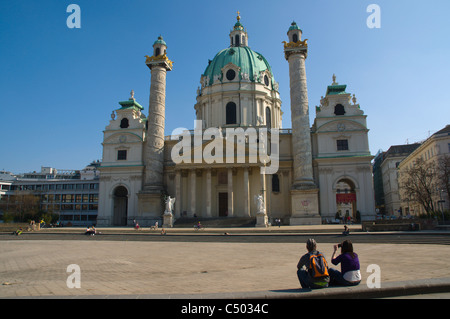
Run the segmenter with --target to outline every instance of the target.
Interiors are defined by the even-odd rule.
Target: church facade
[[[144,227],[161,220],[166,227],[171,227],[176,219],[187,217],[216,218],[254,218],[257,226],[267,226],[267,221],[278,219],[288,225],[317,224],[334,220],[338,212],[356,219],[372,219],[375,213],[371,168],[372,157],[369,150],[366,116],[344,85],[339,85],[334,78],[317,108],[315,122],[310,126],[305,62],[308,51],[308,40],[302,40],[302,31],[294,21],[289,28],[287,41],[283,41],[285,57],[289,65],[291,112],[291,128],[283,130],[281,101],[276,82],[270,65],[263,55],[248,47],[248,35],[238,16],[237,21],[229,35],[229,47],[220,51],[208,64],[201,77],[194,108],[197,120],[193,130],[181,132],[175,136],[165,136],[165,89],[167,72],[172,70],[172,64],[167,55],[167,45],[161,36],[153,44],[153,56],[146,56],[146,63],[151,73],[150,98],[148,116],[144,116],[144,109],[135,99],[133,93],[129,100],[118,103],[122,106],[113,112],[110,123],[104,130],[103,155],[100,178],[98,226],[132,225],[135,221]]]

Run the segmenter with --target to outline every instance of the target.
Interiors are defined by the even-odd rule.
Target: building
[[[402,211],[407,215],[418,215],[425,214],[426,212],[423,206],[413,198],[409,198],[402,189],[402,185],[406,174],[406,170],[415,166],[417,160],[421,159],[427,163],[433,162],[438,167],[440,161],[447,158],[447,169],[449,168],[450,148],[450,125],[449,125],[433,134],[428,138],[418,147],[400,162],[398,166],[399,174],[399,180],[401,207]],[[429,188],[432,196],[433,207],[435,211],[441,211],[450,210],[448,189],[438,181],[437,174],[442,174],[443,170],[441,168],[437,168],[435,177],[433,177],[432,186]],[[448,179],[448,170],[447,172],[447,181]]]
[[[402,216],[401,202],[399,193],[398,176],[398,168],[402,160],[404,159],[416,149],[420,146],[420,143],[413,143],[415,144],[398,145],[392,146],[384,153],[383,160],[380,166],[383,184],[383,191],[385,203],[385,214],[389,216]]]
[[[284,54],[289,66],[290,88],[291,128],[282,129],[282,104],[273,70],[264,56],[249,47],[248,33],[238,18],[229,35],[229,46],[218,52],[213,59],[209,60],[201,77],[194,108],[197,121],[193,130],[186,130],[175,136],[165,136],[166,107],[165,102],[166,75],[174,67],[167,54],[167,44],[161,36],[153,43],[153,55],[145,58],[151,73],[150,98],[148,116],[143,113],[144,108],[135,100],[133,91],[129,100],[120,102],[104,131],[103,154],[100,177],[98,225],[131,225],[135,220],[141,225],[150,225],[157,221],[172,226],[174,220],[186,217],[217,218],[240,218],[255,219],[256,226],[266,226],[268,221],[279,217],[285,225],[316,224],[333,220],[338,209],[349,210],[350,216],[370,219],[374,217],[374,198],[367,132],[366,117],[354,97],[345,91],[346,86],[337,84],[334,77],[319,108],[312,129],[309,122],[309,110],[305,63],[308,51],[308,40],[302,40],[302,31],[294,21],[289,28],[284,46]],[[174,208],[166,201],[168,197],[175,198]]]
[[[374,212],[374,197],[371,161],[374,157],[370,154],[368,138],[367,117],[360,108],[355,96],[346,92],[346,85],[340,85],[335,81],[337,77],[333,76],[333,83],[327,87],[326,94],[322,97],[320,106],[316,107],[316,117],[312,127],[313,153],[315,175],[320,191],[320,199],[321,215],[330,218],[337,213],[342,217],[347,216],[360,219],[357,215],[362,214],[367,216],[368,212]]]
[[[41,167],[41,171],[16,175],[8,174],[2,174],[0,177],[4,178],[0,183],[1,187],[5,190],[2,200],[5,212],[9,204],[15,201],[14,196],[19,194],[19,192],[26,192],[34,195],[39,196],[39,202],[40,210],[59,215],[59,221],[66,225],[81,226],[85,226],[96,224],[98,209],[99,183],[99,174],[98,167],[101,162],[94,162],[80,170],[59,170],[49,167]]]

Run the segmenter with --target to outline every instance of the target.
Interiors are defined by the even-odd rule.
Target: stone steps
[[[215,217],[211,218],[199,217],[195,217],[191,218],[187,217],[182,217],[175,221],[173,226],[177,228],[190,228],[196,225],[200,222],[204,227],[211,228],[220,228],[243,227],[254,227],[256,223],[256,218],[252,217]]]

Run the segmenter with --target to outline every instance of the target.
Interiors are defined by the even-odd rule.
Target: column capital
[[[285,48],[284,53],[285,51],[285,58],[288,62],[290,56],[295,55],[301,55],[299,56],[305,59],[307,58],[308,51],[307,47],[297,47],[295,48]]]

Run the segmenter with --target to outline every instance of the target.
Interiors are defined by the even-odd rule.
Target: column
[[[165,102],[166,80],[166,67],[159,65],[153,65],[151,68],[151,78],[150,97],[148,123],[147,136],[144,153],[145,155],[145,173],[144,190],[156,192],[160,192],[163,188],[163,174],[164,152],[164,139],[165,117]]]
[[[292,131],[292,140],[294,179],[292,189],[309,189],[316,188],[313,178],[311,140],[309,117],[309,111],[306,74],[305,65],[305,60],[307,56],[307,44],[293,48],[285,48],[285,57],[289,64],[290,88],[291,111]]]
[[[154,50],[154,56],[150,57],[147,56],[146,64],[151,71],[151,77],[147,134],[143,150],[143,161],[145,166],[142,190],[137,194],[138,198],[138,214],[149,219],[159,218],[163,210],[161,203],[161,194],[164,189],[163,170],[164,172],[164,138],[165,118],[166,72],[172,70],[172,61],[168,60],[167,56],[160,53],[165,51],[166,45],[160,36],[153,46]]]
[[[244,167],[244,216],[248,217],[252,216],[250,214],[250,209],[249,190],[249,169],[248,167]]]
[[[228,217],[233,217],[234,213],[233,204],[234,203],[233,196],[233,177],[232,168],[228,168],[228,175],[227,179],[228,185]]]
[[[191,169],[190,173],[191,185],[191,197],[190,216],[188,217],[193,217],[196,213],[196,173],[195,169]]]
[[[212,186],[211,175],[211,168],[208,168],[206,172],[206,217],[211,217],[211,207],[212,203],[211,190]]]
[[[175,217],[180,219],[181,215],[182,200],[181,195],[181,170],[176,170],[175,179],[175,199],[176,197],[175,206]]]
[[[289,43],[285,43],[284,49],[285,57],[289,64],[291,108],[292,134],[293,176],[291,191],[291,212],[290,225],[302,225],[321,224],[321,218],[319,214],[319,199],[318,195],[319,191],[314,181],[313,176],[311,137],[309,118],[309,111],[305,62],[308,52],[308,45],[306,40],[301,41],[302,32],[294,21],[288,31]]]

